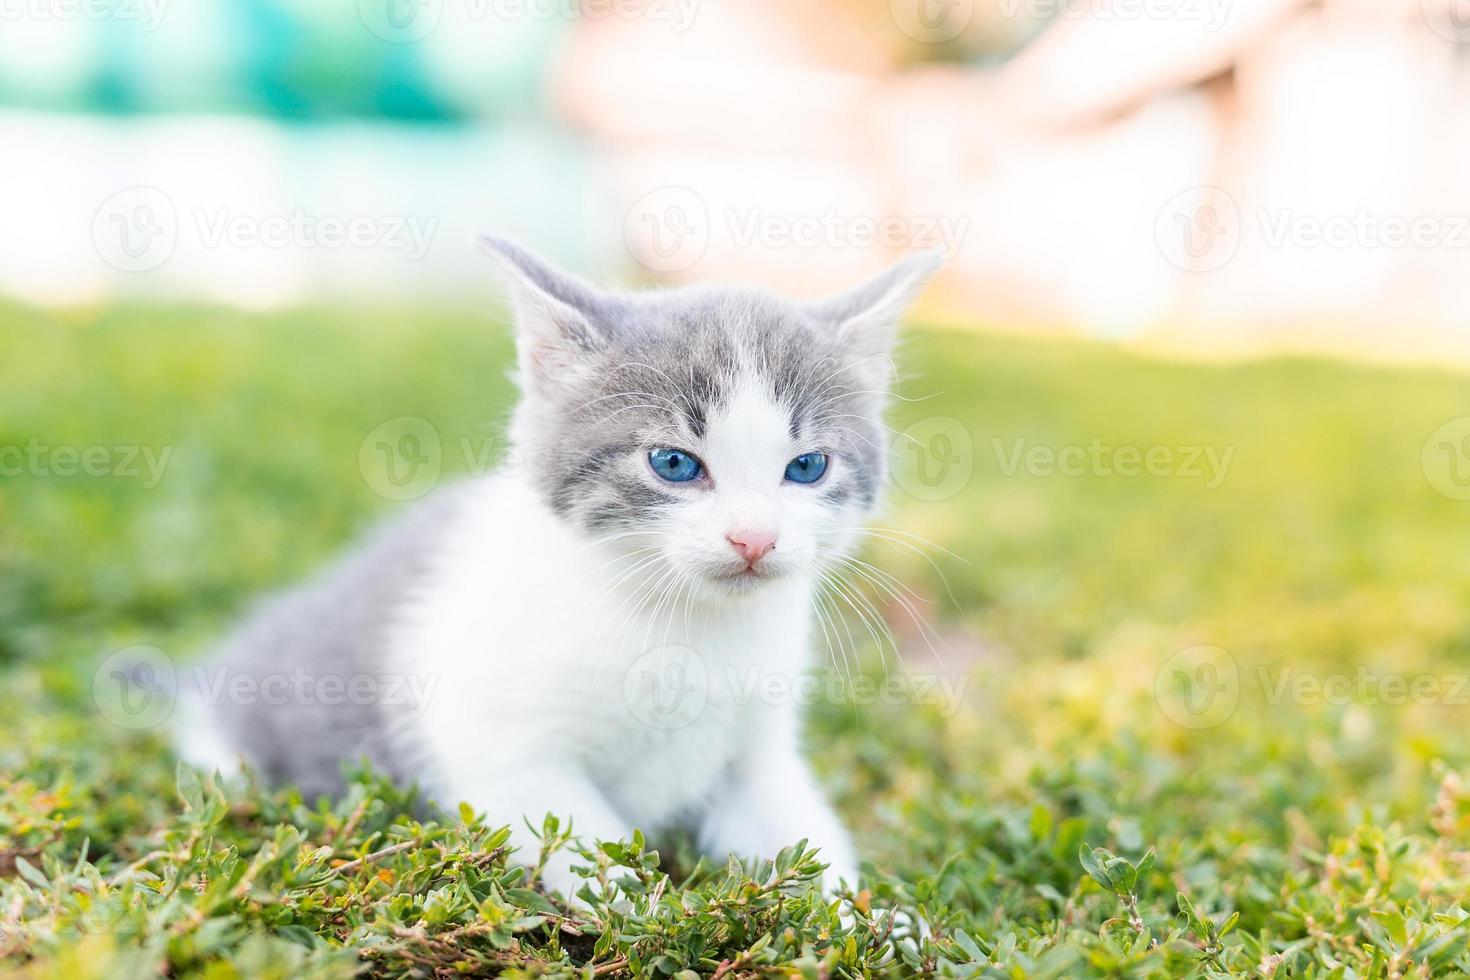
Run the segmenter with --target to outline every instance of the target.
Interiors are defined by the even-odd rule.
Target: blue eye
[[[810,452],[798,456],[789,462],[785,472],[785,478],[792,482],[800,484],[813,484],[822,478],[828,466],[828,456],[822,453]]]
[[[658,476],[667,481],[677,483],[693,481],[703,474],[703,467],[700,461],[691,454],[677,449],[657,448],[649,452],[648,457],[651,468]]]

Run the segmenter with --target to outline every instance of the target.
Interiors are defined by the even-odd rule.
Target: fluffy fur
[[[274,781],[296,783],[309,795],[339,790],[342,764],[364,757],[399,780],[420,782],[442,804],[465,802],[514,828],[521,855],[535,859],[534,827],[548,811],[572,819],[578,835],[597,840],[685,825],[710,855],[766,856],[803,837],[820,846],[830,865],[829,884],[857,882],[857,855],[799,753],[799,707],[787,693],[811,664],[813,590],[819,574],[848,553],[883,484],[886,444],[881,418],[896,321],[937,261],[916,255],[849,293],[821,303],[783,301],[757,291],[717,288],[616,295],[567,276],[506,241],[485,239],[514,284],[521,398],[511,429],[516,452],[497,474],[441,491],[314,582],[267,603],[196,677],[180,749],[203,766],[228,767],[241,757]],[[678,447],[704,462],[702,479],[671,485],[652,472],[647,453],[654,447]],[[828,454],[828,473],[812,486],[782,479],[788,460],[808,451]],[[776,535],[776,548],[752,567],[726,537],[754,527]],[[573,884],[567,860],[548,869],[549,884],[565,889]]]

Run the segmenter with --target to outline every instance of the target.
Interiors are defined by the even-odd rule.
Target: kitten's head
[[[481,242],[504,263],[514,287],[521,397],[512,434],[534,484],[562,519],[629,556],[623,566],[672,572],[706,598],[756,591],[763,583],[829,566],[853,547],[859,525],[875,505],[886,476],[887,432],[880,420],[893,370],[890,354],[898,318],[939,262],[932,252],[909,257],[860,287],[822,302],[787,301],[753,290],[701,288],[635,293],[607,292],[559,271],[507,241],[486,237]]]

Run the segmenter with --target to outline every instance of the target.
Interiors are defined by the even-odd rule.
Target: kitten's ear
[[[942,256],[936,249],[910,255],[866,282],[834,297],[808,304],[807,310],[819,319],[832,325],[842,338],[843,343],[859,357],[879,357],[891,350],[901,316],[917,297],[927,281],[942,263]]]
[[[578,278],[558,269],[513,242],[497,236],[482,234],[477,239],[480,246],[498,261],[512,289],[519,361],[523,383],[546,379],[575,367],[586,355],[602,349],[608,343],[611,318],[607,294]]]

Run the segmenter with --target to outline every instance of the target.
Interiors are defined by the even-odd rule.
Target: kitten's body
[[[799,707],[787,693],[810,664],[812,595],[817,575],[850,548],[882,476],[881,388],[870,363],[888,344],[857,329],[887,330],[928,267],[903,268],[828,306],[781,305],[758,294],[704,291],[667,298],[614,297],[558,275],[509,245],[495,244],[517,274],[523,399],[512,431],[519,451],[501,473],[443,491],[314,584],[275,601],[229,644],[216,663],[215,696],[198,698],[184,753],[211,766],[243,756],[273,779],[323,793],[339,788],[341,763],[365,756],[400,781],[418,780],[443,805],[464,801],[514,829],[525,858],[537,850],[527,828],[548,812],[572,818],[577,834],[591,840],[686,825],[709,853],[767,856],[803,837],[822,848],[834,881],[857,882],[854,850],[798,753]],[[243,703],[220,693],[219,674],[257,678],[300,669],[310,677],[375,678],[375,694],[367,703],[296,696],[283,704]],[[649,445],[695,446],[709,472],[688,485],[667,483],[648,469]],[[809,487],[779,477],[784,461],[820,445],[833,471]],[[776,549],[754,560],[738,556],[740,528],[778,531]],[[547,871],[553,886],[573,885],[565,857]]]

